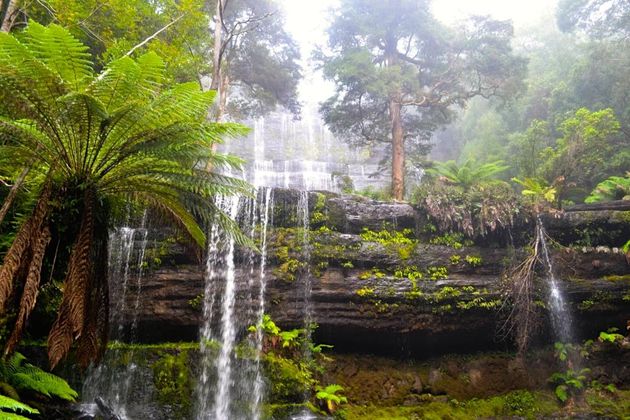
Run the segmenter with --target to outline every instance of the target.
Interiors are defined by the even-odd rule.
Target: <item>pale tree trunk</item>
[[[17,0],[0,0],[0,31],[5,32],[9,32],[11,29],[15,20],[15,14],[17,10]]]
[[[220,89],[222,74],[221,70],[222,58],[221,50],[223,43],[223,24],[222,20],[224,0],[217,0],[217,4],[214,19],[215,28],[214,29],[213,65],[213,70],[210,89],[218,92],[217,101],[221,101],[220,94],[221,96],[222,89]],[[221,106],[219,105],[211,110],[208,117],[218,122],[220,120],[222,112]],[[206,171],[210,172],[213,168],[212,162],[206,162]],[[216,152],[218,146],[215,142],[212,146],[212,151]]]
[[[219,88],[219,96],[217,105],[216,116],[216,120],[217,122],[221,121],[226,109],[229,86],[230,81],[229,76],[227,72],[221,76],[221,82]]]
[[[221,61],[222,56],[221,53],[223,38],[222,40],[223,26],[222,18],[223,12],[223,0],[217,0],[217,5],[214,20],[215,25],[214,32],[214,40],[213,63],[213,71],[210,90],[218,90],[221,82]]]
[[[405,159],[403,127],[402,125],[401,106],[400,102],[397,98],[392,97],[389,103],[389,107],[392,135],[392,197],[396,200],[402,201],[404,194],[404,163]]]

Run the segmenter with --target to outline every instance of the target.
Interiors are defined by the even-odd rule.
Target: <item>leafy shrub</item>
[[[586,368],[577,371],[570,369],[563,373],[554,373],[549,380],[552,383],[557,385],[555,389],[555,395],[561,402],[565,402],[572,396],[576,396],[583,392],[585,385],[588,373],[590,373],[590,369]]]
[[[514,225],[516,216],[520,213],[518,197],[507,183],[498,181],[490,183],[475,185],[466,190],[460,186],[436,182],[424,184],[417,188],[411,198],[435,223],[442,232],[460,232],[470,238],[486,235],[499,229],[506,229]]]
[[[616,200],[630,200],[630,172],[628,172],[625,177],[613,176],[599,183],[589,196],[585,199],[585,203],[595,203]]]

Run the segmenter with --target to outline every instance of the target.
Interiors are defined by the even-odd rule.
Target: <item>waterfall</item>
[[[542,221],[538,218],[536,227],[542,250],[542,254],[546,272],[546,278],[549,288],[547,301],[550,313],[553,328],[558,340],[564,343],[568,343],[573,341],[572,323],[572,317],[564,296],[563,292],[558,285],[558,281],[555,275],[546,239],[546,233]]]
[[[267,229],[270,223],[270,210],[273,209],[272,192],[272,188],[265,188],[264,208],[261,235],[261,256],[259,272],[258,310],[256,316],[256,320],[262,320],[265,309],[265,297],[266,283],[265,272],[267,256]],[[254,399],[255,409],[253,420],[258,420],[260,417],[260,407],[264,398],[264,378],[262,373],[261,360],[261,355],[263,348],[263,331],[259,327],[256,332],[255,360],[256,366],[256,374],[254,384]]]
[[[110,304],[111,308],[110,325],[113,340],[129,343],[135,342],[137,326],[137,318],[141,305],[141,285],[144,272],[143,268],[146,248],[148,240],[148,231],[145,226],[146,213],[142,219],[141,228],[122,227],[111,231],[109,235],[108,260],[108,274],[111,293]],[[123,350],[115,348],[108,350],[102,363],[97,368],[90,368],[83,386],[82,394],[85,401],[94,401],[98,397],[102,398],[107,404],[122,419],[130,418],[129,413],[133,400],[131,397],[133,381],[137,379],[135,374],[136,366],[133,360],[133,349],[127,356],[130,361],[123,366],[118,366],[116,362],[121,356]],[[132,290],[135,294],[134,304],[129,305],[129,294]],[[93,412],[96,407],[90,406],[86,409]],[[130,314],[132,319],[127,319]]]
[[[265,306],[264,302],[267,231],[271,223],[272,191],[268,188],[258,188],[257,198],[233,197],[218,197],[217,204],[231,219],[239,222],[242,231],[258,244],[261,252],[259,257],[251,250],[238,250],[233,236],[227,234],[215,223],[210,232],[206,266],[204,304],[204,322],[200,331],[201,371],[197,389],[196,419],[259,419],[264,393],[264,382],[261,370],[262,331],[244,338],[247,327],[261,322]],[[248,345],[252,349],[253,358],[235,354],[236,348],[242,344]],[[237,305],[241,300],[247,303]],[[221,315],[214,318],[214,312]]]
[[[236,285],[234,256],[235,242],[233,236],[228,236],[227,240],[225,260],[225,289],[221,300],[220,341],[221,346],[219,356],[215,361],[215,368],[218,374],[217,383],[217,390],[214,397],[213,408],[213,416],[207,418],[222,419],[226,419],[230,418],[231,386],[233,382],[232,371],[232,355],[234,348],[236,337],[236,327],[234,317],[234,308],[236,292]],[[239,206],[239,197],[235,196],[227,199],[229,215],[234,220],[238,214]]]

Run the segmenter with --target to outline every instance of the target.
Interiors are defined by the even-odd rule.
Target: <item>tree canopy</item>
[[[404,190],[405,145],[413,152],[426,153],[430,136],[438,127],[452,120],[454,107],[461,107],[474,96],[490,97],[499,96],[508,98],[520,89],[525,67],[525,60],[512,54],[510,43],[513,32],[510,22],[497,21],[484,17],[473,17],[456,31],[447,29],[432,17],[427,0],[397,0],[377,2],[365,0],[344,0],[336,11],[328,33],[328,48],[319,53],[325,76],[336,83],[336,93],[322,105],[321,110],[327,123],[334,132],[353,143],[392,142],[392,192],[395,198],[402,199]]]

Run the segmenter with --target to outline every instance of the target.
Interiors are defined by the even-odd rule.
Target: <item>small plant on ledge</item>
[[[330,384],[324,388],[318,387],[316,395],[317,400],[325,407],[323,407],[329,414],[333,414],[337,410],[340,405],[348,402],[346,397],[337,393],[343,391],[343,387],[339,385],[335,384]]]

